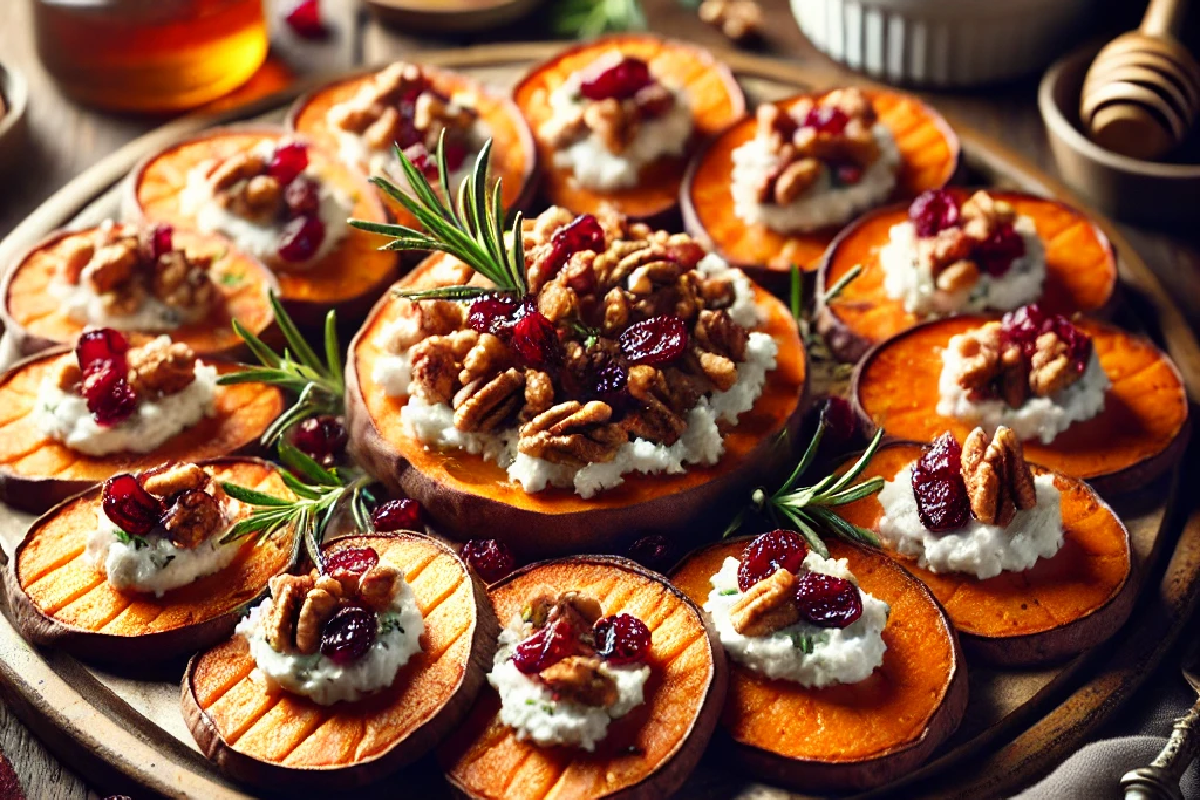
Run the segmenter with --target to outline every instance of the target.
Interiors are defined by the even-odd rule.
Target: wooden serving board
[[[1150,675],[1183,626],[1200,594],[1200,515],[1175,497],[1182,477],[1175,474],[1113,504],[1130,530],[1140,598],[1132,621],[1107,644],[1059,666],[1017,671],[970,666],[970,703],[962,727],[931,762],[898,783],[867,796],[983,799],[1004,796],[1056,765],[1091,733]],[[95,670],[63,654],[29,647],[6,619],[0,619],[0,690],[14,709],[60,756],[100,786],[168,796],[221,800],[254,796],[223,777],[196,749],[179,713],[180,663],[136,674]],[[8,265],[17,253],[56,227],[91,223],[118,213],[117,186],[138,159],[177,139],[207,127],[241,121],[279,121],[291,100],[316,84],[301,86],[220,116],[194,116],[174,122],[106,158],[58,192],[0,244],[0,265]],[[1200,396],[1200,347],[1168,294],[1110,223],[1101,223],[1120,254],[1123,323],[1150,331],[1177,361],[1194,403]],[[958,125],[968,182],[1015,188],[1072,199],[1063,187],[1002,146]],[[422,55],[427,62],[467,72],[496,87],[509,87],[531,64],[554,53],[554,44],[500,46]],[[832,85],[832,74],[733,53],[726,58],[754,101]],[[723,765],[719,737],[680,798],[777,798],[800,797],[762,784]],[[445,797],[451,793],[429,760],[354,796],[361,798],[393,796]],[[5,561],[32,518],[0,508],[0,561]]]

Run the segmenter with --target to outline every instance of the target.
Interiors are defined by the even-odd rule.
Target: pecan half
[[[191,490],[202,490],[207,487],[210,481],[210,476],[204,469],[193,463],[174,463],[142,475],[142,486],[148,493],[162,497],[169,497],[181,492]]]
[[[289,653],[296,652],[295,637],[296,622],[301,606],[308,591],[313,587],[314,581],[311,576],[277,575],[269,581],[272,597],[271,612],[265,621],[267,641],[274,650],[281,653]]]
[[[1017,511],[1032,508],[1036,505],[1036,490],[1031,472],[1024,459],[1022,444],[1011,429],[1001,426],[991,438],[980,428],[976,428],[967,438],[962,447],[961,472],[966,485],[973,515],[982,523],[1004,526],[1008,525]]]
[[[340,591],[335,593],[326,588],[314,588],[306,593],[297,618],[295,633],[296,648],[299,653],[310,655],[316,653],[320,648],[322,626],[333,616],[340,604]]]
[[[612,410],[605,402],[593,401],[583,404],[577,401],[569,401],[557,405],[536,417],[521,428],[518,444],[519,452],[556,463],[582,464],[612,461],[619,447],[629,439],[621,426],[611,422]]]
[[[539,673],[539,678],[555,695],[586,706],[604,708],[612,705],[618,700],[618,693],[615,681],[601,670],[601,662],[599,658],[582,656],[569,656]]]
[[[793,624],[799,620],[799,613],[795,601],[798,579],[796,575],[785,569],[780,568],[766,578],[756,583],[745,592],[730,609],[730,622],[738,633],[749,637],[764,636]]]
[[[656,368],[648,365],[637,365],[628,370],[627,389],[631,397],[639,401],[640,408],[627,414],[622,423],[626,431],[633,436],[670,446],[682,436],[687,426],[686,418],[672,407],[671,391],[664,374]]]
[[[463,386],[454,397],[452,403],[455,410],[454,424],[457,429],[472,432],[476,431],[485,432],[494,430],[523,406],[525,377],[523,372],[515,368],[509,368],[490,379],[478,378]]]

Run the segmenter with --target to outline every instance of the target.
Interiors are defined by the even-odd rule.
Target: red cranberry
[[[635,323],[622,332],[619,339],[621,349],[631,365],[665,363],[681,356],[687,348],[689,337],[687,327],[683,320],[673,316],[657,316]]]
[[[144,232],[141,239],[142,254],[154,262],[160,257],[173,249],[173,226],[163,223],[154,225]]]
[[[537,673],[576,653],[578,642],[578,633],[566,619],[559,619],[538,630],[515,647],[512,659],[518,670],[525,674]]]
[[[914,225],[917,235],[923,237],[933,236],[942,230],[958,226],[961,222],[961,209],[957,199],[951,192],[943,189],[927,190],[916,197],[908,209],[908,218]]]
[[[626,553],[627,557],[650,569],[663,572],[671,565],[673,546],[670,540],[661,535],[651,534],[638,539],[631,545]]]
[[[348,442],[348,434],[341,420],[333,415],[319,415],[302,421],[294,430],[291,436],[294,446],[314,460],[327,466],[331,465],[337,461],[344,451]]]
[[[794,574],[800,573],[808,548],[803,538],[797,532],[786,530],[774,530],[760,535],[750,542],[744,550],[738,571],[738,584],[741,591],[746,591],[761,580],[770,576],[778,569],[783,568]]]
[[[526,366],[537,368],[544,368],[558,363],[560,359],[560,342],[554,324],[537,310],[531,301],[527,301],[522,312],[511,326],[509,344]]]
[[[405,151],[420,143],[423,149],[424,136],[416,126],[414,121],[415,111],[415,101],[402,101],[398,107],[400,118],[396,131],[395,144]]]
[[[429,181],[439,178],[439,168],[436,160],[423,143],[419,142],[404,149],[404,155]]]
[[[278,254],[282,260],[294,263],[301,263],[309,260],[318,252],[325,235],[325,225],[318,216],[309,215],[292,218],[285,226],[281,233]]]
[[[268,174],[278,180],[281,185],[287,185],[302,173],[308,167],[308,147],[304,142],[290,141],[279,145],[276,149],[268,166]]]
[[[848,115],[841,109],[835,106],[817,105],[808,111],[803,124],[806,127],[812,128],[823,134],[837,136],[843,133],[849,121]]]
[[[600,367],[593,376],[594,382],[592,389],[592,396],[596,399],[606,403],[615,410],[622,410],[628,403],[630,399],[627,389],[628,373],[624,366],[617,360],[609,360]]]
[[[93,415],[98,426],[109,427],[120,423],[132,415],[137,409],[137,395],[126,379],[127,372],[124,366],[118,367],[111,363],[94,368],[85,375],[81,390],[89,412]]]
[[[997,227],[986,240],[975,245],[972,254],[974,259],[985,272],[994,277],[1002,277],[1011,268],[1013,261],[1024,256],[1026,252],[1024,239],[1011,224],[1004,224]]]
[[[1092,352],[1092,339],[1072,323],[1067,317],[1057,314],[1048,314],[1037,304],[1030,304],[1005,314],[1002,320],[1002,328],[1005,341],[1019,346],[1025,359],[1031,359],[1036,349],[1036,340],[1042,333],[1054,332],[1068,348],[1068,355],[1076,372],[1082,374],[1090,361]]]
[[[314,215],[318,214],[320,207],[319,187],[317,181],[305,175],[300,175],[286,185],[283,195],[285,205],[290,215],[295,216]]]
[[[110,521],[128,534],[142,536],[150,532],[160,521],[165,510],[160,500],[146,491],[135,477],[129,474],[118,474],[105,481],[102,490],[102,509]]]
[[[567,262],[574,253],[590,250],[597,253],[602,252],[607,244],[605,234],[597,219],[591,214],[579,216],[570,223],[561,227],[552,235],[550,243],[551,249],[545,260],[546,273],[550,275],[556,274]]]
[[[861,596],[857,587],[850,580],[814,572],[808,572],[800,577],[796,592],[796,601],[801,618],[817,626],[831,628],[845,628],[857,620],[862,614]]]
[[[372,524],[375,530],[382,532],[391,532],[405,530],[421,531],[423,527],[422,520],[423,516],[421,506],[416,500],[408,498],[385,501],[372,512]]]
[[[376,614],[360,605],[346,605],[339,609],[322,627],[320,649],[322,654],[338,665],[346,665],[356,661],[366,654],[375,641],[377,633],[377,623]]]
[[[285,15],[285,21],[297,36],[308,39],[319,39],[324,37],[327,31],[321,17],[318,0],[302,0]]]
[[[465,144],[459,141],[453,141],[447,140],[444,145],[444,153],[448,170],[454,172],[460,169],[465,162],[468,153],[468,149]]]
[[[506,330],[512,323],[520,307],[514,297],[503,295],[498,296],[486,297],[474,301],[470,306],[467,317],[467,326],[480,333],[490,333],[503,337],[507,336]]]
[[[95,369],[111,363],[122,372],[126,370],[126,355],[129,349],[129,343],[123,334],[110,327],[85,331],[79,337],[76,348],[76,356],[81,370],[86,374]]]
[[[615,665],[620,665],[644,662],[647,658],[651,642],[651,633],[645,624],[638,618],[626,613],[621,613],[616,615],[599,619],[594,624],[593,631],[597,653],[604,660]]]
[[[952,531],[963,528],[970,520],[970,508],[965,483],[961,474],[961,447],[953,435],[947,432],[938,438],[926,449],[913,467],[912,485],[920,519],[927,530],[934,532]]]
[[[343,573],[355,575],[363,575],[380,561],[377,551],[369,547],[346,547],[325,555],[325,570],[326,574]]]
[[[632,97],[639,91],[654,82],[646,61],[626,55],[616,64],[602,71],[593,77],[581,82],[580,91],[584,98],[593,101],[601,101],[609,99],[624,100]]]
[[[703,247],[695,242],[682,242],[666,245],[667,258],[681,266],[686,270],[693,270],[707,254]]]
[[[516,565],[515,557],[506,545],[494,539],[471,539],[463,547],[461,556],[479,575],[486,583],[494,583],[512,572]]]

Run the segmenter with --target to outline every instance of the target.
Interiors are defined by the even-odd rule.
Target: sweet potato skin
[[[919,567],[913,559],[892,554],[943,602],[971,657],[1005,667],[1026,666],[1060,660],[1104,643],[1125,623],[1131,612],[1139,585],[1128,532],[1112,510],[1088,485],[1079,480],[1056,474],[1056,485],[1062,493],[1065,539],[1063,548],[1052,559],[1040,559],[1034,567],[1021,573],[1007,572],[987,580],[951,573],[935,573]],[[866,469],[863,478],[879,476],[889,480],[919,456],[923,445],[911,442],[893,442],[883,446]],[[838,509],[842,517],[862,527],[875,529],[883,509],[874,495]],[[1034,475],[1055,473],[1032,464]]]
[[[150,468],[166,460],[196,460],[259,450],[259,437],[284,408],[283,393],[275,387],[253,384],[218,388],[216,415],[206,418],[153,451],[143,454],[124,453],[101,457],[81,456],[57,443],[50,442],[37,431],[30,416],[40,382],[58,360],[73,357],[72,349],[52,348],[20,361],[0,377],[0,500],[21,510],[39,513],[118,472]],[[223,373],[237,370],[236,364],[206,358]]]
[[[904,309],[902,302],[889,298],[883,288],[884,273],[878,257],[879,248],[887,242],[890,227],[907,219],[907,204],[901,203],[866,214],[843,230],[824,253],[817,277],[817,330],[824,336],[835,356],[844,361],[857,361],[871,346],[920,322],[918,318]],[[1117,255],[1105,232],[1085,214],[1057,200],[1019,192],[991,191],[992,197],[1011,203],[1019,214],[1031,216],[1046,247],[1047,280],[1040,306],[1059,312],[1105,316],[1113,309],[1117,296]],[[864,269],[832,303],[825,302],[825,293],[859,263]],[[954,190],[964,200],[969,192]]]
[[[856,685],[808,689],[783,681],[770,681],[731,661],[730,691],[722,718],[723,733],[731,740],[733,759],[749,773],[804,792],[864,790],[889,783],[917,768],[957,729],[967,703],[967,669],[958,638],[937,599],[903,567],[875,550],[831,539],[827,543],[833,557],[847,559],[861,586],[893,607],[884,635],[888,645],[884,663],[868,680]],[[705,547],[688,556],[672,573],[672,581],[695,602],[704,603],[711,587],[709,580],[728,556],[739,557],[751,537],[741,537]],[[767,731],[777,736],[783,728],[797,731],[792,741],[762,740]],[[883,732],[890,725],[905,729],[891,742]],[[806,733],[805,720],[820,719],[817,729]],[[901,696],[906,688],[912,694],[909,702]]]
[[[1092,338],[1096,352],[1113,385],[1107,396],[1104,411],[1090,420],[1076,423],[1047,446],[1035,440],[1023,444],[1028,460],[1066,475],[1086,480],[1101,496],[1113,496],[1139,488],[1165,473],[1182,457],[1191,428],[1186,391],[1176,365],[1146,338],[1098,321],[1082,319],[1076,322]],[[974,426],[935,414],[942,351],[952,335],[981,326],[987,318],[962,316],[921,323],[876,345],[857,363],[852,380],[852,397],[857,413],[867,430],[885,426],[891,439],[927,442],[949,429],[961,442]]]
[[[380,351],[374,340],[377,330],[394,312],[395,299],[383,297],[351,344],[347,368],[347,417],[352,449],[365,467],[392,489],[415,498],[423,504],[437,528],[449,536],[466,540],[486,530],[529,558],[589,551],[612,551],[636,533],[683,531],[710,515],[741,504],[750,488],[787,461],[807,402],[806,362],[794,321],[781,303],[760,292],[760,301],[768,304],[771,316],[770,331],[781,344],[777,370],[768,374],[767,388],[757,404],[726,437],[726,454],[716,466],[690,468],[685,475],[628,477],[626,483],[586,500],[564,489],[528,495],[494,464],[465,453],[440,454],[403,435],[398,412],[407,398],[390,398],[371,385],[372,364]],[[425,286],[441,259],[434,255],[401,282],[407,286]]]
[[[50,537],[55,547],[81,536],[77,549],[82,550],[88,532],[70,527],[72,523],[86,524],[99,509],[100,490],[97,486],[61,503],[37,520],[17,547],[0,585],[20,633],[33,644],[60,648],[82,658],[121,666],[163,661],[210,646],[230,635],[246,606],[261,597],[270,577],[287,569],[293,550],[293,534],[288,530],[260,543],[246,542],[243,551],[227,569],[154,599],[154,595],[114,590],[103,580],[83,595],[49,611],[45,599],[35,598],[22,578],[30,571],[43,572],[31,582],[40,583],[52,572],[68,567],[79,555],[59,567],[51,567],[47,559],[32,552],[40,538]],[[241,484],[284,497],[291,496],[273,464],[254,458],[223,457],[200,462],[220,480]],[[91,627],[79,625],[98,609],[111,616],[98,630],[95,625],[103,619],[87,620]],[[125,627],[136,629],[123,633],[107,630],[122,618],[128,618]],[[67,610],[77,607],[75,620],[63,619]],[[92,594],[99,594],[90,604],[81,601]],[[212,591],[221,596],[206,600]]]
[[[438,749],[438,760],[457,791],[475,800],[508,797],[542,798],[554,787],[559,796],[629,800],[653,800],[671,795],[694,770],[716,726],[726,694],[727,670],[723,650],[695,605],[662,576],[620,557],[581,556],[527,565],[490,587],[489,593],[500,621],[505,622],[536,594],[577,589],[598,598],[606,615],[628,612],[642,619],[653,632],[650,662],[659,672],[648,683],[647,702],[610,726],[609,734],[593,754],[569,748],[544,748],[517,740],[513,733],[498,722],[499,698],[493,690],[485,689],[464,726]],[[672,726],[670,716],[673,697],[695,706],[685,709],[683,724]],[[679,616],[679,624],[668,628],[666,622]],[[503,780],[503,786],[492,786],[494,780]],[[647,767],[646,758],[657,759]]]
[[[432,537],[413,532],[356,536],[336,540],[336,546],[373,546],[386,560],[388,551],[396,553],[398,559],[411,558],[405,576],[413,582],[426,622],[423,651],[401,671],[394,686],[357,702],[320,707],[302,697],[285,695],[278,701],[248,677],[253,664],[244,641],[239,636],[191,659],[183,676],[181,701],[184,719],[203,753],[234,779],[258,786],[306,791],[340,791],[370,784],[421,757],[460,724],[483,684],[500,633],[482,582],[447,545]],[[250,738],[256,747],[283,747],[269,728],[276,728],[282,737],[294,736],[297,718],[306,726],[291,750],[274,760],[246,752],[239,744]],[[433,563],[440,572],[457,572],[458,581],[450,591],[418,584],[418,577]],[[220,713],[238,722],[238,737],[232,745],[222,733],[215,708],[235,692],[240,692]],[[463,592],[458,608],[441,613],[436,620],[439,631],[431,636],[431,612],[451,608],[444,601]],[[444,656],[457,659],[442,680],[432,677],[432,671]],[[446,627],[463,621],[455,613],[467,615],[466,627],[447,641]],[[436,635],[436,645],[446,647],[431,664],[426,655]],[[258,718],[238,721],[236,715],[248,707]],[[213,700],[216,689],[203,681],[216,680],[222,693]],[[400,727],[404,733],[397,739],[388,726]],[[420,694],[412,687],[425,675]],[[353,735],[355,743],[338,741]]]

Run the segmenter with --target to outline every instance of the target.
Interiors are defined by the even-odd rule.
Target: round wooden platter
[[[1140,596],[1134,620],[1105,645],[1064,664],[1024,671],[1003,671],[970,665],[970,704],[961,728],[931,762],[898,783],[868,795],[941,798],[1004,797],[1052,768],[1094,731],[1151,673],[1181,629],[1200,596],[1200,516],[1174,502],[1181,477],[1176,473],[1114,504],[1131,533]],[[227,780],[198,753],[179,713],[178,686],[182,663],[151,674],[117,674],[90,668],[63,654],[30,648],[5,619],[0,621],[0,691],[18,714],[65,760],[103,788],[211,800],[252,796]],[[291,100],[319,83],[314,82],[219,116],[193,116],[176,121],[109,156],[54,195],[0,244],[0,265],[57,226],[91,223],[117,212],[116,186],[139,159],[173,141],[210,126],[242,121],[278,121]],[[1124,323],[1147,328],[1177,361],[1194,403],[1200,395],[1200,346],[1162,286],[1110,223],[1100,223],[1120,252]],[[956,124],[963,146],[966,178],[973,183],[1017,188],[1073,200],[1063,187],[1002,146]],[[541,44],[481,47],[463,51],[421,54],[427,62],[465,71],[499,87],[511,85],[531,63],[554,54],[557,45]],[[724,56],[754,101],[833,86],[834,74],[730,52]],[[799,796],[761,784],[722,765],[719,744],[678,796],[692,798],[790,798]],[[354,795],[361,798],[392,796],[400,785],[416,797],[449,797],[450,789],[427,763]],[[0,508],[0,561],[5,561],[32,518]]]

